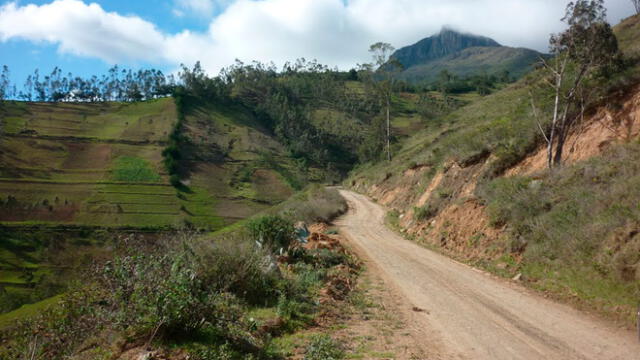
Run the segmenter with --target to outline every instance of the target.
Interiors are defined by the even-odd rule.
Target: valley
[[[603,0],[581,0],[567,4],[562,31],[548,37],[548,52],[503,44],[491,38],[445,26],[414,44],[398,48],[380,40],[369,47],[370,62],[332,68],[315,60],[229,62],[212,72],[211,57],[165,68],[131,70],[107,61],[92,75],[80,67],[68,74],[56,65],[50,75],[37,69],[18,84],[6,65],[0,72],[0,359],[46,360],[395,359],[634,359],[640,351],[637,339],[640,280],[640,15],[628,16],[612,27]],[[81,0],[58,0],[48,5],[0,5],[0,47],[4,46],[3,14],[10,11],[34,12],[44,6],[86,6]],[[173,44],[196,33],[157,36],[157,42]],[[255,3],[231,3],[221,13]],[[147,22],[132,15],[124,19],[146,26]],[[90,6],[97,15],[103,10],[98,2]],[[256,53],[270,47],[256,42]],[[116,11],[109,18],[122,20]]]

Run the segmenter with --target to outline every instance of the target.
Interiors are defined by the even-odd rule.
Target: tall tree
[[[606,20],[606,11],[603,0],[578,0],[567,5],[565,18],[561,19],[568,24],[568,29],[561,33],[552,35],[550,39],[550,50],[553,58],[549,60],[542,59],[544,80],[553,92],[553,104],[551,112],[549,126],[545,129],[540,119],[544,114],[537,105],[532,94],[532,105],[538,125],[547,143],[547,164],[550,169],[561,164],[563,150],[568,131],[575,121],[583,115],[586,101],[585,96],[588,92],[584,87],[586,80],[596,77],[601,74],[603,70],[614,64],[619,55],[617,41],[611,27]]]
[[[382,78],[376,80],[376,87],[382,96],[385,103],[386,115],[386,144],[387,160],[391,162],[391,149],[390,145],[391,137],[390,114],[391,103],[394,89],[395,81],[394,73],[403,67],[397,60],[390,58],[394,50],[394,47],[387,43],[379,42],[370,46],[369,51],[373,55],[374,64],[377,68],[377,74]]]
[[[640,0],[631,0],[635,8],[637,14],[640,14]]]
[[[8,97],[9,97],[10,85],[9,70],[8,66],[4,65],[2,68],[2,72],[0,74],[0,102]]]

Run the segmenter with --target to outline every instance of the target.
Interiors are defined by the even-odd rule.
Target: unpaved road
[[[615,328],[569,307],[545,299],[511,282],[496,278],[421,247],[399,236],[384,226],[385,210],[364,196],[342,189],[341,193],[350,204],[350,211],[336,222],[360,254],[375,265],[386,279],[400,290],[408,301],[407,307],[415,306],[426,311],[416,313],[411,326],[426,334],[423,345],[438,347],[436,358],[453,359],[616,359],[627,360],[640,359],[640,345],[633,332]]]

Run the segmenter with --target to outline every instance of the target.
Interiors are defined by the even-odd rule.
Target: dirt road
[[[555,303],[533,293],[512,282],[502,280],[428,250],[402,238],[384,226],[385,210],[364,196],[341,189],[342,194],[350,204],[350,211],[336,222],[360,254],[374,264],[387,282],[396,286],[407,299],[407,307],[425,310],[417,312],[412,325],[425,335],[424,343],[439,348],[437,358],[454,359],[616,359],[627,360],[640,359],[640,345],[633,332],[615,328],[567,306]]]

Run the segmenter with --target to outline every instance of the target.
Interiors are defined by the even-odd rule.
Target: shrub
[[[305,349],[305,360],[336,360],[344,358],[344,352],[341,345],[333,339],[328,334],[320,334],[312,337],[310,342]]]
[[[390,227],[395,230],[401,229],[400,228],[400,222],[399,224],[400,219],[399,218],[400,214],[397,210],[393,209],[386,213],[385,219],[385,223]]]
[[[29,359],[56,360],[68,359],[73,353],[76,348],[97,331],[104,326],[108,313],[103,300],[106,295],[90,284],[79,291],[69,291],[57,304],[26,320],[19,320],[7,327],[0,329],[0,359],[22,359],[26,354],[30,354]]]
[[[435,214],[434,210],[433,210],[429,204],[425,204],[424,206],[418,207],[414,207],[414,219],[417,221],[423,221],[428,219],[434,216]]]
[[[183,186],[179,180],[179,160],[181,159],[182,155],[180,151],[180,145],[184,140],[181,134],[185,120],[185,95],[183,87],[177,87],[174,92],[173,96],[176,106],[177,120],[172,131],[169,136],[169,144],[162,152],[165,167],[170,176],[170,182],[174,187],[179,188]]]
[[[213,346],[205,347],[203,346],[191,351],[192,359],[197,360],[223,360],[246,359],[252,359],[252,357],[248,357],[244,356],[236,351],[227,343],[220,346]]]
[[[241,322],[242,311],[237,300],[230,294],[209,287],[199,269],[200,262],[188,248],[167,254],[126,256],[118,259],[104,269],[105,288],[113,295],[112,301],[117,310],[115,319],[117,324],[138,334],[184,335],[193,333],[206,326],[211,326],[222,331],[228,331]]]
[[[287,249],[294,238],[294,227],[292,222],[280,216],[274,215],[267,215],[252,220],[247,223],[246,227],[250,234],[251,238],[258,242],[264,248],[272,251],[276,251],[280,249]]]
[[[207,286],[227,292],[231,292],[240,298],[253,305],[268,305],[277,301],[279,284],[282,279],[277,267],[269,254],[245,240],[237,239],[222,239],[211,245],[204,247],[198,251],[202,254],[202,260],[205,265],[202,275]]]
[[[342,264],[352,264],[353,261],[349,255],[335,251],[333,251],[326,249],[317,249],[315,250],[310,250],[309,253],[313,259],[313,264],[317,267],[324,268],[328,268]]]
[[[506,223],[516,219],[519,221],[526,219],[530,219],[540,213],[544,206],[542,202],[544,196],[539,193],[538,189],[531,179],[523,177],[511,177],[507,178],[499,178],[494,180],[482,188],[481,195],[483,198],[488,199],[488,210],[490,223],[494,226],[501,226]]]
[[[175,174],[174,174],[170,176],[170,181],[171,185],[177,188],[181,188],[183,186],[179,175]]]

